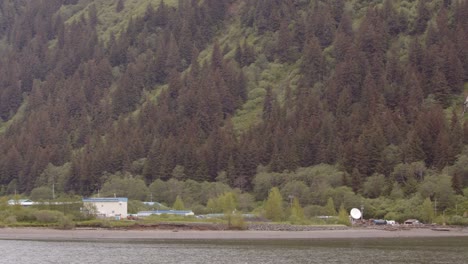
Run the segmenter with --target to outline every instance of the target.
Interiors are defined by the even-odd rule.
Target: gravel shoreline
[[[139,224],[134,226],[130,226],[122,229],[131,230],[169,230],[186,231],[190,230],[195,231],[226,231],[230,230],[228,225],[220,223],[176,223],[160,222],[162,223],[150,224]],[[245,230],[254,231],[307,231],[330,230],[346,230],[350,228],[343,225],[294,225],[288,224],[266,223],[248,223]]]
[[[291,231],[295,232],[300,231],[306,231],[335,230],[345,230],[349,229],[349,227],[342,225],[301,225],[279,224],[256,223],[255,223],[252,223],[248,224],[248,230],[255,231]]]
[[[383,229],[353,228],[334,230],[295,231],[261,231],[255,230],[235,231],[213,230],[200,231],[198,230],[145,230],[147,229],[137,230],[84,229],[62,230],[39,228],[0,228],[0,240],[31,240],[50,241],[54,240],[63,241],[114,241],[183,240],[266,240],[275,239],[279,240],[284,239],[349,239],[372,238],[388,238],[405,237],[409,238],[426,237],[468,237],[468,228],[452,228],[442,231],[438,231],[430,229],[416,229],[388,231]]]

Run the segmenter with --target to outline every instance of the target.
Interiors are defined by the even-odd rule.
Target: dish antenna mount
[[[350,214],[353,219],[357,220],[361,218],[362,216],[362,214],[360,210],[356,208],[352,208],[354,209],[351,209]]]

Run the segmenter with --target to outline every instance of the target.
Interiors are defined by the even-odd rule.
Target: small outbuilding
[[[128,204],[128,198],[118,197],[112,198],[83,198],[83,205],[86,211],[91,211],[95,210],[95,214],[99,217],[104,217],[106,218],[111,217],[115,217],[116,219],[127,218],[128,212],[127,214]]]
[[[375,225],[387,225],[387,221],[385,220],[379,219],[376,219],[372,220],[372,223]]]

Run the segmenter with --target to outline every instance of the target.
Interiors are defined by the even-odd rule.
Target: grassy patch
[[[8,128],[15,120],[21,119],[24,117],[27,104],[27,100],[24,100],[23,102],[13,117],[9,120],[5,122],[2,122],[0,119],[0,134],[3,134]]]
[[[249,81],[249,90],[248,99],[244,104],[241,109],[238,110],[232,120],[236,133],[239,134],[247,130],[262,121],[261,120],[264,99],[267,87],[271,87],[273,92],[276,96],[280,104],[284,103],[285,92],[288,85],[294,90],[295,86],[299,77],[297,65],[290,65],[273,62],[267,63],[260,58],[254,65],[251,65],[245,69],[246,74]]]
[[[5,226],[12,227],[43,227],[41,228],[50,227],[55,227],[55,224],[48,223],[30,222],[18,222],[14,223],[4,224]]]
[[[82,221],[76,222],[76,227],[98,228],[119,228],[130,227],[136,225],[136,221],[119,220],[99,219],[94,219],[92,220]]]
[[[96,6],[99,22],[97,30],[100,40],[105,42],[108,40],[111,33],[117,35],[126,28],[131,18],[141,17],[145,12],[148,5],[151,4],[156,9],[162,0],[126,0],[124,9],[117,13],[116,10],[117,1],[113,0],[97,0],[93,1],[83,0],[76,5],[71,5],[62,7],[61,14],[64,14],[64,17],[68,17],[67,23],[71,23],[79,19],[83,14],[86,18],[92,3]],[[171,6],[177,6],[177,0],[164,0],[165,4]]]
[[[140,222],[146,224],[165,222],[165,223],[170,222],[175,222],[180,223],[184,222],[191,223],[189,222],[206,223],[210,223],[219,222],[222,220],[212,218],[210,219],[200,219],[193,216],[181,216],[173,215],[164,214],[160,215],[153,215],[139,220],[138,222]]]

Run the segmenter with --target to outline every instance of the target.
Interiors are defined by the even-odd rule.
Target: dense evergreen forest
[[[120,185],[136,191],[120,194],[143,200],[152,197],[171,204],[178,195],[202,208],[210,197],[199,198],[218,187],[223,190],[236,189],[240,200],[263,201],[272,187],[279,187],[284,198],[291,194],[312,211],[324,206],[332,197],[337,208],[341,203],[350,208],[365,203],[369,214],[382,217],[388,214],[409,214],[425,200],[436,204],[439,211],[468,206],[468,123],[462,111],[468,89],[468,0],[148,0],[142,1],[120,0],[0,0],[0,195],[19,193],[27,195],[54,188],[56,192],[92,195],[100,192],[118,193],[112,186]]]

